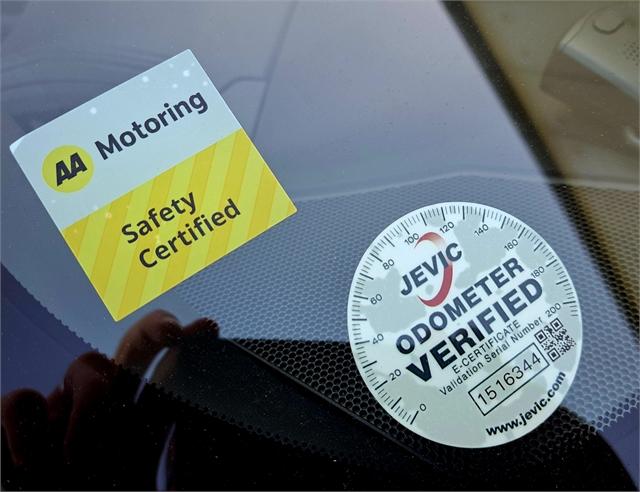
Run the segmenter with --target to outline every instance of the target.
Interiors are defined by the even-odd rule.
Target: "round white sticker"
[[[561,260],[545,240],[520,220],[498,209],[478,204],[456,202],[431,205],[405,215],[387,227],[372,243],[360,261],[351,285],[348,309],[348,325],[351,348],[362,378],[377,401],[400,423],[423,437],[448,445],[469,448],[488,447],[505,443],[525,435],[546,420],[561,403],[575,376],[581,352],[582,324],[578,298],[571,280]]]

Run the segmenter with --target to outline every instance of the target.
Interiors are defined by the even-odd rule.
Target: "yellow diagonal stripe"
[[[86,218],[86,224],[84,237],[81,243],[77,258],[86,274],[91,277],[94,265],[98,256],[98,250],[103,238],[104,224],[103,219],[108,210],[109,206],[100,208]]]
[[[267,167],[263,165],[262,169],[260,183],[255,199],[252,221],[248,231],[247,238],[253,238],[269,227],[269,221],[277,183],[273,175]]]
[[[227,203],[227,197],[234,198],[239,197],[247,163],[249,151],[252,145],[245,133],[242,131],[236,134],[230,165],[225,180],[222,194],[218,204],[218,210]],[[227,245],[235,222],[214,232],[210,238],[207,259],[207,263],[210,263],[221,257],[228,251]]]
[[[187,190],[188,193],[192,193],[196,203],[202,203],[205,194],[208,176],[212,168],[212,164],[215,153],[215,146],[202,152],[196,156]],[[176,256],[175,260],[168,264],[168,268],[162,286],[163,291],[168,289],[176,285],[184,278],[184,274],[189,257],[194,248],[187,248],[184,253]],[[179,228],[184,229],[186,224],[190,224],[193,231],[193,220],[200,215],[197,210],[194,214],[184,214],[180,220]],[[194,239],[190,234],[187,238],[194,246],[201,238]]]
[[[235,138],[228,138],[218,142],[215,146],[215,157],[211,164],[211,169],[206,184],[201,211],[210,210],[217,210],[224,190],[225,179],[223,178],[227,175],[231,160]],[[185,279],[209,264],[207,257],[210,242],[212,241],[213,235],[202,239],[197,248],[193,248],[189,256],[185,274]]]
[[[169,268],[180,256],[172,256],[172,262],[162,261],[148,270],[146,281],[141,296],[141,302],[145,303],[159,295],[167,289],[163,287],[164,281]],[[181,197],[188,195],[188,190],[193,168],[195,157],[192,157],[186,162],[179,166],[176,166],[172,181],[167,196],[167,201],[170,202]],[[179,230],[180,222],[180,216],[169,222],[168,222],[158,229],[156,244],[160,244],[174,237]]]
[[[75,255],[78,256],[82,242],[86,229],[88,221],[88,217],[77,222],[68,228],[64,232],[64,236],[67,243]]]
[[[119,267],[113,268],[106,292],[103,298],[106,305],[120,306],[128,277],[128,273],[134,260],[135,249],[127,241],[120,240],[117,248],[115,252],[114,264]],[[125,224],[138,222],[139,210],[144,209],[150,200],[153,185],[153,181],[149,181],[134,191],[129,204]]]
[[[121,306],[114,306],[118,314],[118,318],[130,313],[142,304],[140,300],[149,269],[135,260],[128,273],[122,300]],[[169,191],[175,167],[163,173],[153,180],[152,192],[148,202],[145,208],[149,209],[158,203],[165,203]],[[157,234],[151,233],[137,240],[135,250],[135,257],[139,258],[142,252],[146,250],[154,247],[157,241]]]
[[[103,229],[102,234],[102,240],[97,252],[97,260],[94,265],[91,275],[92,282],[100,295],[104,295],[112,268],[116,250],[120,239],[120,230],[127,212],[127,207],[130,201],[132,193],[130,192],[121,199],[115,201],[111,204],[106,212],[102,214]]]
[[[65,229],[63,235],[110,312],[117,321],[295,212],[295,207],[243,130],[238,130],[115,200]]]
[[[274,197],[270,213],[268,227],[273,226],[287,217],[296,211],[295,207],[287,195],[274,177],[274,181],[277,183],[274,191]],[[292,205],[293,209],[290,209],[290,205]]]
[[[253,214],[255,211],[255,206],[256,200],[259,194],[263,194],[266,190],[260,189],[262,171],[264,167],[259,156],[252,146],[247,154],[245,171],[239,191],[238,203],[242,205],[246,213]],[[227,251],[231,250],[246,242],[249,229],[254,216],[249,220],[234,222],[231,231],[227,244]]]

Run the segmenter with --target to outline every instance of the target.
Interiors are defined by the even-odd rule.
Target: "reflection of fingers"
[[[184,350],[188,351],[192,342],[199,346],[209,340],[216,339],[219,334],[219,329],[217,323],[210,319],[206,318],[200,318],[187,325],[182,331],[182,343],[177,347],[173,348],[166,353],[159,362],[155,369],[152,377],[152,381],[161,385],[171,384],[171,380],[173,379],[180,356]]]
[[[6,395],[2,399],[2,426],[5,433],[6,443],[14,464],[19,465],[27,465],[34,464],[44,456],[47,437],[47,408],[45,398],[36,391],[24,389],[25,390],[17,390]]]
[[[65,376],[63,394],[56,397],[60,406],[68,408],[69,412],[63,446],[66,460],[70,462],[91,448],[87,445],[89,440],[101,440],[96,433],[100,430],[97,415],[107,409],[110,405],[110,392],[115,372],[115,367],[107,358],[97,352],[90,352],[79,357],[70,365]],[[63,399],[67,401],[63,404],[59,401]]]
[[[63,388],[63,384],[61,384],[53,390],[47,398],[48,415],[49,433],[51,450],[51,454],[55,459],[55,463],[51,463],[52,466],[58,466],[62,465],[63,453],[63,445],[67,429],[67,425],[72,403],[72,396],[70,391],[65,392]]]
[[[117,363],[134,371],[140,375],[144,374],[147,368],[159,351],[166,347],[175,345],[181,336],[181,328],[179,323],[173,315],[165,311],[158,310],[146,315],[128,330],[118,347],[114,358]]]
[[[70,409],[69,406],[71,402],[70,400],[64,392],[63,385],[61,384],[52,391],[47,398],[48,414],[50,423],[59,423],[62,425],[66,425],[66,420]]]
[[[51,413],[67,423],[64,439],[64,456],[67,464],[71,464],[83,473],[94,476],[99,488],[104,488],[102,480],[110,480],[109,485],[115,488],[126,488],[115,481],[117,476],[135,489],[148,489],[153,486],[154,472],[171,416],[160,398],[153,399],[149,393],[139,403],[134,403],[134,395],[141,381],[138,377],[123,369],[98,353],[89,353],[80,357],[71,365],[66,374],[63,392],[55,391],[49,397]],[[61,417],[66,411],[68,418]]]
[[[161,359],[156,366],[151,379],[155,383],[162,385],[166,384],[173,378],[175,371],[177,362],[182,349],[181,345],[168,351]],[[218,326],[213,320],[206,318],[201,318],[194,321],[188,325],[182,330],[181,337],[182,342],[187,342],[188,339],[200,337],[205,340],[208,337],[217,338],[219,331]]]
[[[201,318],[191,323],[185,327],[182,333],[184,338],[205,333],[211,333],[211,335],[217,337],[219,334],[219,328],[216,322],[208,318]]]

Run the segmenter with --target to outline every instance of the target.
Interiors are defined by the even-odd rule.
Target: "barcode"
[[[546,354],[554,361],[558,359],[576,345],[575,341],[567,332],[562,323],[558,318],[554,318],[546,325],[542,329],[535,333],[535,337]]]

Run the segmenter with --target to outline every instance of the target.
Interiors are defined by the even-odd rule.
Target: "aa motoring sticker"
[[[348,310],[348,324],[351,347],[362,378],[378,402],[400,423],[423,437],[448,445],[470,448],[488,447],[505,443],[525,435],[546,420],[562,402],[575,376],[581,352],[582,321],[578,299],[572,281],[561,260],[546,241],[520,220],[502,211],[483,205],[456,202],[431,205],[407,214],[388,226],[373,242],[360,261],[352,282]]]
[[[208,266],[295,213],[295,206],[192,52],[186,50],[27,134],[12,144],[9,148],[114,320],[119,321]]]

